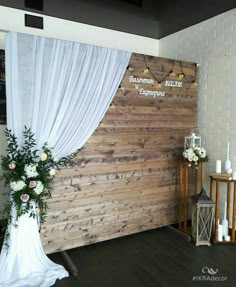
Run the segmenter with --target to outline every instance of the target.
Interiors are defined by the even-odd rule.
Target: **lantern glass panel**
[[[198,225],[198,241],[201,241],[210,240],[211,231],[212,221],[212,214],[213,208],[212,208],[208,206],[199,206]]]
[[[196,241],[197,233],[197,210],[196,205],[193,205],[192,210],[192,236],[194,241]]]
[[[184,145],[184,149],[187,149],[192,147],[195,148],[193,147],[197,147],[201,148],[201,138],[200,136],[196,136],[195,133],[192,133],[191,136],[186,136],[185,139]]]
[[[197,205],[193,205],[192,212],[192,237],[196,244],[196,246],[201,245],[210,245],[210,238],[211,236],[213,219],[215,206],[214,204],[195,204]]]
[[[215,202],[208,196],[207,195],[205,189],[203,188],[199,194],[196,194],[192,196],[192,237],[195,242],[196,246],[201,245],[210,245],[210,239],[212,230],[212,226],[215,208]]]

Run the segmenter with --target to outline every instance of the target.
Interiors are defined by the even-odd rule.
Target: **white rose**
[[[51,175],[49,176],[54,176],[56,174],[56,170],[54,169],[50,169],[49,174]]]
[[[37,181],[37,185],[36,186],[33,190],[35,191],[35,193],[39,195],[39,194],[43,192],[44,186],[41,181]]]
[[[199,157],[195,155],[193,158],[193,161],[196,162],[197,162],[199,158],[197,158]]]
[[[194,160],[194,156],[190,156],[192,155],[188,156],[188,161],[190,161],[190,162]]]
[[[24,170],[26,174],[27,177],[29,178],[33,177],[37,177],[38,175],[38,173],[36,169],[37,168],[37,164],[26,164],[24,168]]]
[[[18,181],[12,182],[11,181],[10,186],[13,191],[19,191],[23,189],[26,185],[24,181],[20,180]]]
[[[40,157],[41,161],[45,161],[47,158],[47,154],[46,153],[42,153]]]
[[[206,152],[205,148],[202,147],[199,152],[199,154],[201,158],[205,158],[206,156]]]

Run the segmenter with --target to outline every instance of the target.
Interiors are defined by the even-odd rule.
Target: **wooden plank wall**
[[[183,62],[138,54],[133,54],[124,77],[109,109],[99,126],[86,144],[84,149],[74,161],[72,166],[61,171],[55,179],[52,199],[49,200],[49,209],[47,222],[42,228],[41,234],[45,251],[49,253],[68,249],[126,235],[170,224],[177,222],[177,161],[183,150],[184,136],[190,132],[196,125],[196,106],[197,86],[194,82],[196,78],[196,67],[195,63]],[[157,96],[140,94],[140,89],[165,92],[165,96]],[[183,87],[164,87],[165,80],[170,80],[182,82]],[[153,79],[155,83],[138,83],[132,82],[130,76],[140,79]],[[184,78],[179,78],[181,73],[184,73]]]

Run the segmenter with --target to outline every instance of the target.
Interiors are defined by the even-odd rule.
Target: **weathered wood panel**
[[[196,67],[194,63],[183,62],[138,54],[133,54],[128,68],[110,107],[99,126],[86,144],[84,149],[74,160],[72,165],[62,170],[55,179],[53,186],[52,199],[48,200],[49,208],[47,222],[42,228],[41,234],[44,247],[48,253],[72,248],[142,231],[177,222],[177,161],[183,149],[184,136],[196,126],[196,105],[197,87],[194,82],[196,77]],[[165,80],[182,82],[182,87],[165,87]],[[165,93],[163,96],[140,94],[140,89]],[[151,79],[153,83],[138,83],[130,81],[130,76],[139,79]],[[179,76],[183,73],[184,77]]]

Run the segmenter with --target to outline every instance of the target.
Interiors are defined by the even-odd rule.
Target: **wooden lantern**
[[[195,243],[196,246],[202,245],[206,245],[210,246],[210,239],[212,230],[212,226],[215,209],[215,203],[211,198],[206,195],[206,192],[204,188],[203,188],[200,193],[192,196],[192,238]]]

